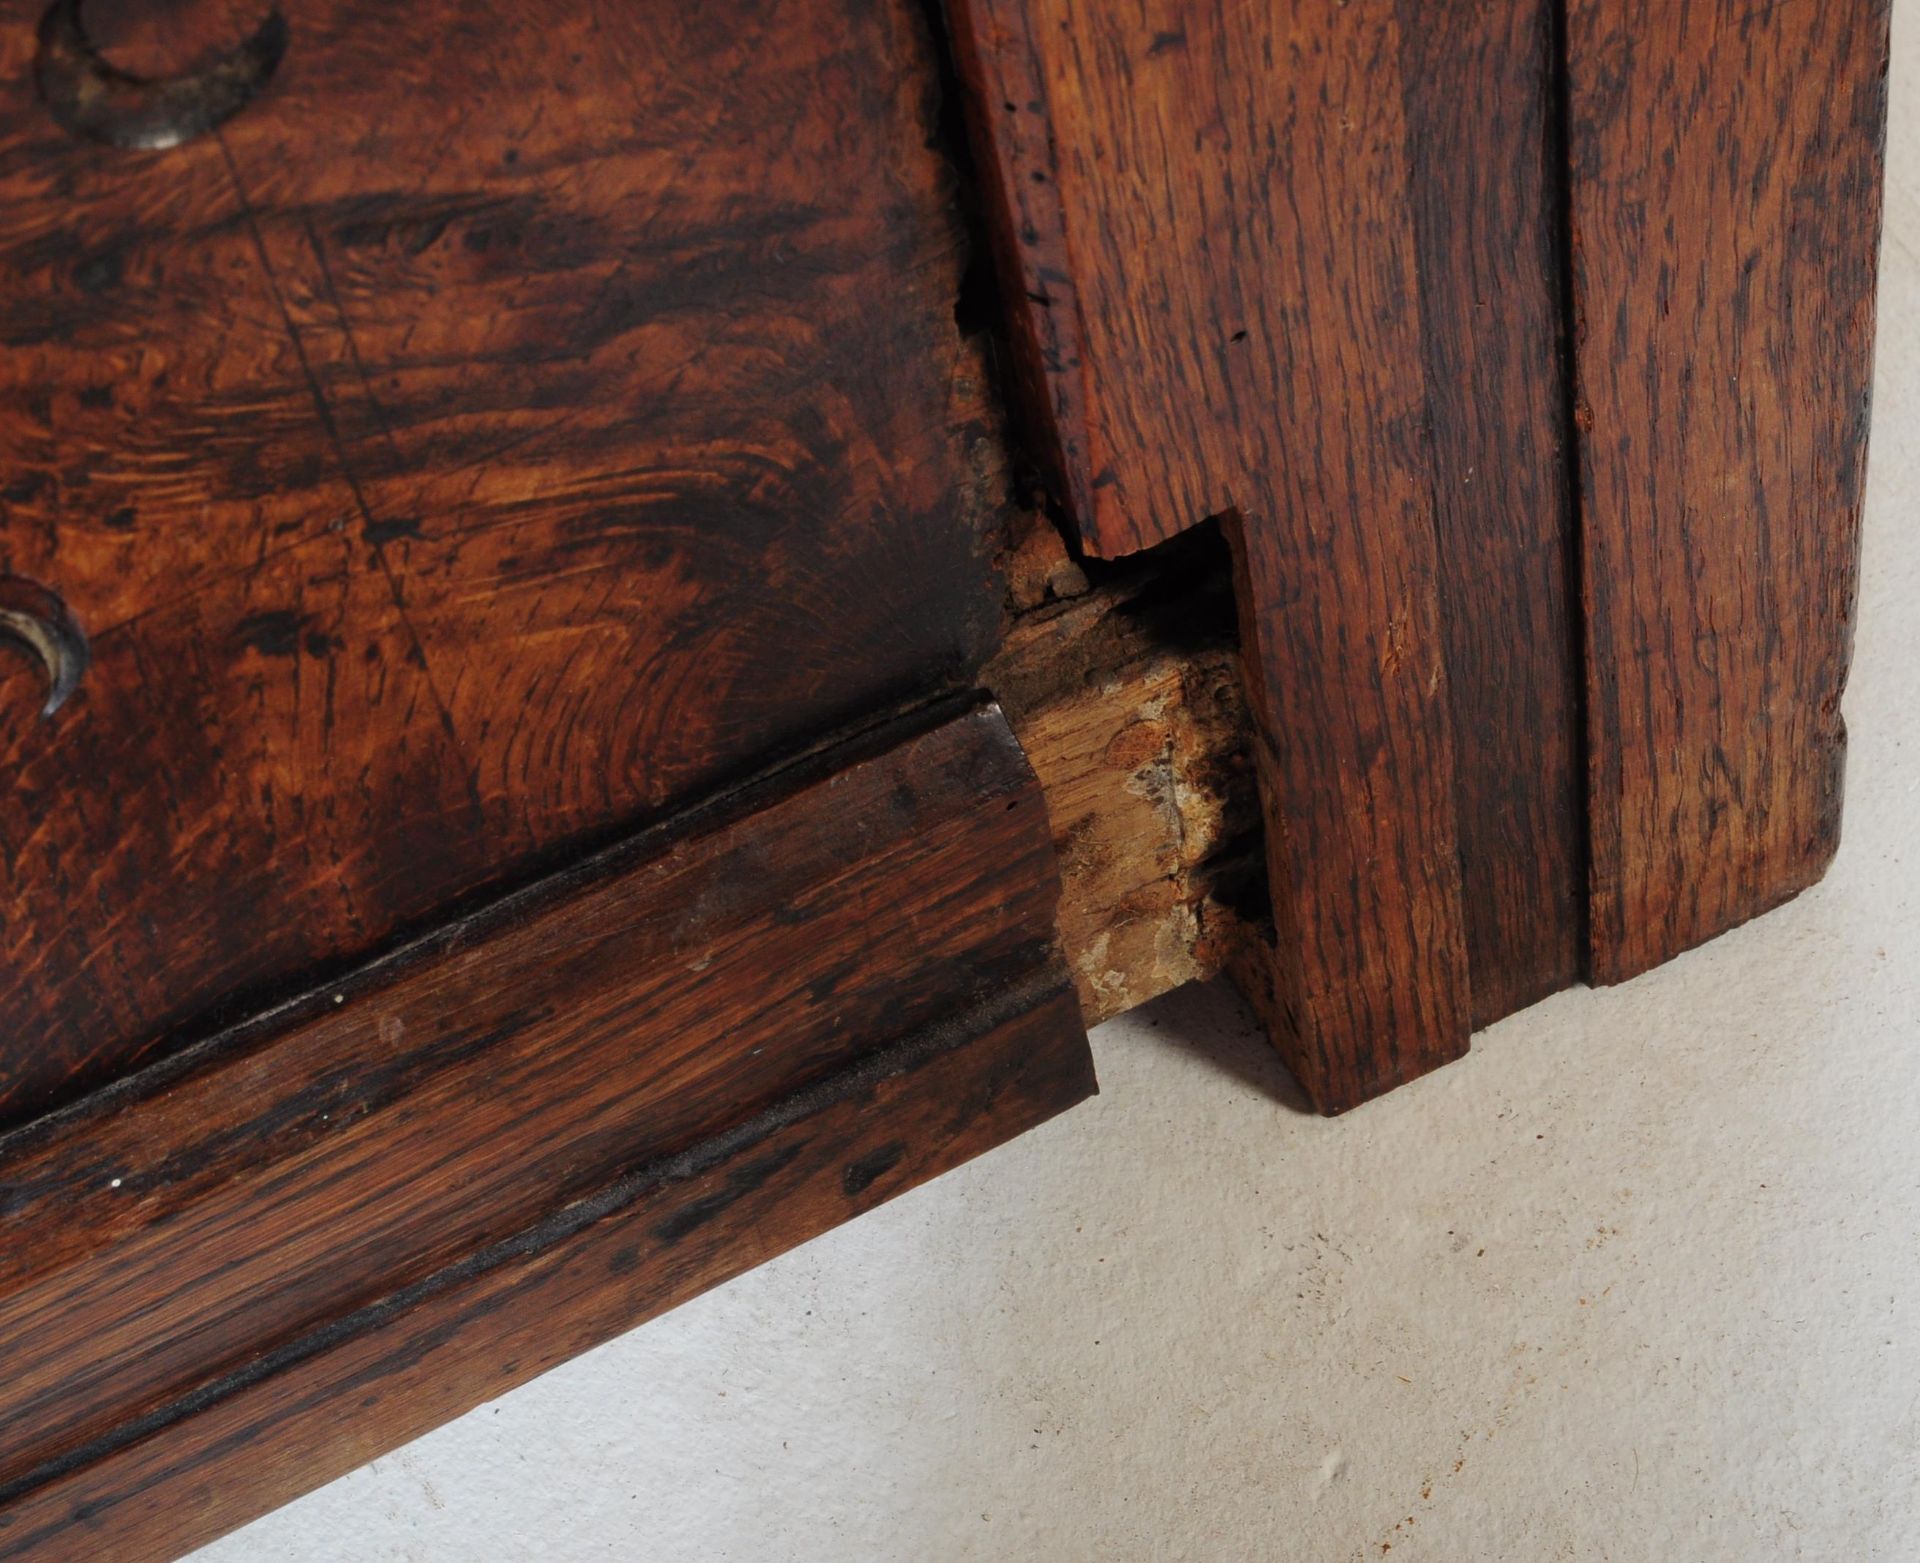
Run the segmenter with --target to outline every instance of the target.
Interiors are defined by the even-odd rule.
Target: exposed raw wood
[[[0,1558],[167,1557],[1067,1106],[1093,1088],[1085,1041],[1052,931],[1058,890],[1042,797],[1002,717],[989,707],[821,757],[806,777],[775,777],[709,817],[683,818],[406,950],[198,1057],[187,1056],[0,1142]]]
[[[1232,629],[1230,586],[1221,557],[1218,569],[1163,568],[1157,561],[1126,569],[1107,568],[1091,589],[1079,574],[1080,596],[1021,616],[983,677],[1007,713],[1045,794],[1063,884],[1058,927],[1087,1023],[1101,1021],[1183,984],[1218,974],[1224,955],[1218,894],[1246,874],[1260,850],[1259,817],[1246,714]],[[1031,580],[1056,576],[1062,562],[1078,574],[1054,539],[1055,566],[1046,568],[1048,532],[1025,541]]]
[[[1598,0],[1366,5],[1307,0],[1253,7],[1146,0],[1091,10],[1060,0],[953,0],[954,36],[987,172],[1027,404],[1088,551],[1124,554],[1220,512],[1240,545],[1243,632],[1267,808],[1278,970],[1257,985],[1301,1033],[1289,1056],[1322,1107],[1346,1105],[1459,1049],[1465,1032],[1580,976],[1627,977],[1779,901],[1818,877],[1836,841],[1872,324],[1888,12],[1885,0],[1770,6]],[[1579,323],[1577,404],[1559,339],[1563,310]],[[1582,522],[1575,526],[1566,471],[1576,421]]]
[[[1851,650],[1869,401],[1888,60],[1888,0],[1813,0],[1758,6],[1740,0],[1573,0],[1567,11],[1567,69],[1587,641],[1594,973],[1602,981],[1624,980],[1782,901],[1820,877],[1838,842],[1845,739],[1840,707]]]
[[[306,0],[270,75],[165,155],[103,145],[35,80],[34,5],[0,35],[0,697],[0,1559],[165,1559],[1075,1103],[1094,1088],[1082,1026],[1224,968],[1251,994],[1315,1104],[1337,1112],[1457,1055],[1483,1023],[1579,975],[1626,977],[1809,883],[1836,839],[1883,127],[1886,0],[1751,6],[1724,0],[949,1],[1011,308],[1018,386],[1086,558],[1037,513],[1004,525],[997,414],[957,322],[964,229],[933,103],[938,62],[919,0],[719,0],[703,9],[567,0],[428,5]],[[91,45],[114,72],[194,72],[259,32],[256,0],[87,0]]]
[[[1090,588],[1085,570],[1070,557],[1058,531],[1043,513],[1018,510],[1010,517],[1008,546],[1002,561],[1009,603],[1015,612],[1030,612],[1052,601],[1062,601],[1084,595]]]

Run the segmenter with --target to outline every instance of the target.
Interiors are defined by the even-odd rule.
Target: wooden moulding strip
[[[98,1113],[73,1112],[0,1148],[0,1558],[173,1557],[659,1311],[1044,1120],[1094,1089],[1083,1029],[1052,931],[1058,886],[1039,788],[997,709],[985,706],[892,732],[866,754],[676,840],[655,831],[460,938],[443,938],[279,1033],[218,1054]]]

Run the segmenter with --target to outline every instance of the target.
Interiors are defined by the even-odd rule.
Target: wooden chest
[[[1047,0],[781,0],[675,7],[583,0],[405,6],[362,0],[60,0],[0,17],[0,1361],[0,1558],[170,1558],[666,1307],[1043,1121],[1095,1089],[1083,1026],[1177,982],[1229,971],[1322,1111],[1340,1112],[1464,1052],[1472,1030],[1573,982],[1624,980],[1803,889],[1835,846],[1871,338],[1887,15],[1881,0],[1746,9],[1597,0],[1078,8]]]

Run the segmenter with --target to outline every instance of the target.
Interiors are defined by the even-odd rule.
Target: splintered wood
[[[1064,887],[1057,924],[1088,1024],[1109,1018],[1185,983],[1221,972],[1238,924],[1225,902],[1259,856],[1258,808],[1232,631],[1232,606],[1221,590],[1181,604],[1175,623],[1168,580],[1153,570],[1124,571],[1091,587],[1046,527],[1032,530],[1008,561],[1015,606],[1026,609],[983,678],[1003,706],[1044,790]]]

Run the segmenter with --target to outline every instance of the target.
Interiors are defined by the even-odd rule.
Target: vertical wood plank
[[[1223,13],[1223,35],[1247,53],[1228,56],[1261,120],[1230,142],[1243,157],[1199,162],[1217,181],[1209,205],[1233,240],[1229,266],[1200,304],[1211,311],[1238,294],[1250,323],[1231,354],[1220,427],[1239,444],[1233,537],[1244,599],[1243,638],[1268,816],[1268,859],[1279,934],[1280,992],[1299,1030],[1287,1053],[1321,1111],[1341,1111],[1465,1052],[1470,1029],[1468,978],[1454,805],[1454,770],[1439,602],[1405,124],[1399,110],[1397,24],[1382,11],[1308,2],[1285,8],[1279,37],[1240,35],[1255,13]],[[1278,56],[1285,70],[1254,74],[1254,61]]]
[[[1058,456],[1083,470],[1065,486],[1093,553],[1126,553],[1218,514],[1232,517],[1279,944],[1275,960],[1283,1050],[1319,1108],[1334,1113],[1464,1052],[1471,1015],[1453,791],[1453,739],[1442,642],[1423,355],[1395,8],[1304,0],[1263,8],[1150,0],[1089,13],[1057,0],[959,0],[953,23],[986,154],[1000,181],[1000,228],[1018,286],[1028,362],[1052,377]]]
[[[1848,671],[1867,427],[1888,39],[1887,0],[1702,1],[1572,0],[1566,12],[1570,180],[1590,732],[1593,972],[1600,981],[1624,980],[1790,897],[1819,877],[1837,845],[1845,739],[1839,704]]]
[[[1057,0],[955,0],[954,36],[991,179],[1018,346],[1066,473],[1060,487],[1090,552],[1113,555],[1151,545],[1213,514],[1231,515],[1267,812],[1276,926],[1276,1012],[1299,1031],[1289,1055],[1320,1106],[1347,1105],[1463,1051],[1468,1031],[1576,978],[1584,955],[1584,853],[1576,637],[1568,615],[1571,537],[1555,207],[1552,12],[1545,0],[1398,6],[1302,0],[1262,7],[1135,2],[1091,13]]]
[[[1452,696],[1467,938],[1475,1024],[1486,1025],[1578,980],[1584,966],[1586,851],[1577,629],[1568,610],[1575,544],[1565,441],[1565,369],[1560,344],[1558,147],[1553,0],[1399,0],[1401,58],[1433,464],[1444,641]]]

